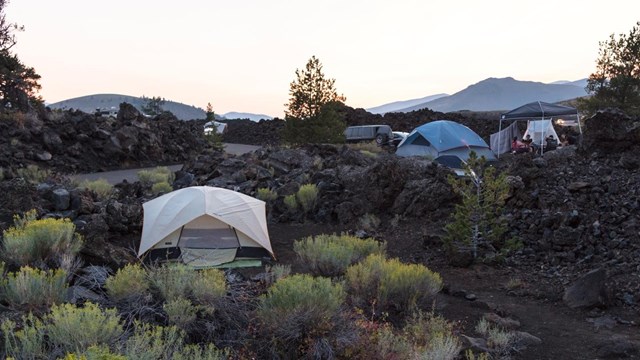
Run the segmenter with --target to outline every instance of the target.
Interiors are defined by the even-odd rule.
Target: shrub
[[[287,208],[290,212],[294,212],[298,209],[298,204],[297,199],[295,194],[291,194],[284,197],[284,203]]]
[[[197,309],[191,302],[191,301],[183,297],[179,297],[168,301],[163,305],[163,309],[167,315],[169,323],[177,326],[182,329],[187,329],[195,321]]]
[[[16,170],[17,177],[22,178],[28,182],[36,184],[44,182],[51,174],[50,170],[45,169],[41,169],[35,165],[29,165],[24,168],[20,168]]]
[[[156,167],[155,169],[149,170],[142,170],[137,173],[139,180],[144,183],[150,184],[154,184],[164,182],[169,183],[173,183],[175,175],[169,168],[165,167]]]
[[[112,353],[108,348],[96,346],[90,346],[85,353],[78,354],[74,353],[70,353],[65,356],[62,360],[128,360],[125,356],[117,354]]]
[[[9,358],[14,359],[47,359],[47,353],[45,350],[45,334],[42,322],[31,313],[22,318],[22,327],[18,328],[16,323],[10,320],[3,321],[0,325],[0,329],[3,335],[5,355]]]
[[[184,337],[184,333],[175,326],[164,327],[160,326],[154,326],[140,322],[135,322],[133,335],[126,340],[124,352],[127,359],[134,360],[169,360],[173,359],[173,354],[181,349]]]
[[[346,272],[345,281],[346,287],[356,304],[362,306],[374,304],[383,309],[394,307],[398,310],[410,310],[434,296],[442,288],[442,280],[439,274],[432,272],[427,268],[418,264],[404,264],[396,259],[386,259],[380,254],[371,254],[363,261],[348,268]]]
[[[335,330],[336,324],[341,315],[341,309],[345,296],[342,285],[338,284],[332,284],[331,280],[326,278],[315,278],[305,274],[297,274],[279,280],[269,288],[267,294],[261,296],[258,311],[258,317],[261,321],[265,332],[270,339],[270,350],[285,358],[299,358],[300,354],[305,354],[320,351],[316,346],[321,344],[326,346],[325,351],[331,351],[331,340],[338,334]]]
[[[273,266],[267,265],[265,269],[266,271],[265,283],[270,286],[277,281],[290,275],[291,271],[291,265],[286,265],[277,264]]]
[[[0,181],[3,181],[5,178],[4,168],[2,167],[0,167]]]
[[[110,309],[102,310],[95,304],[88,302],[81,308],[71,304],[56,305],[52,306],[51,313],[44,318],[45,325],[44,327],[50,343],[54,346],[63,350],[64,353],[71,352],[76,352],[80,353],[86,351],[91,345],[99,345],[114,346],[123,334],[123,330],[120,324],[120,319],[117,313],[116,309]]]
[[[211,305],[216,301],[226,295],[227,289],[225,276],[223,271],[218,269],[205,269],[197,272],[196,277],[191,286],[193,296],[198,303],[203,304]]]
[[[110,297],[116,301],[139,297],[145,294],[149,288],[149,281],[145,270],[138,264],[128,264],[116,272],[114,276],[111,276],[106,280],[105,287]]]
[[[270,202],[276,200],[278,196],[276,192],[270,189],[266,188],[259,188],[257,191],[257,198],[261,200],[266,202]]]
[[[152,185],[151,192],[154,194],[158,194],[167,193],[173,191],[173,190],[172,186],[167,182],[163,181],[161,182],[155,183]]]
[[[55,219],[51,218],[35,220],[35,210],[31,210],[22,217],[14,216],[15,225],[4,232],[3,255],[6,261],[12,262],[19,266],[41,263],[52,263],[56,265],[62,264],[66,257],[74,257],[82,246],[82,239],[80,235],[75,233],[75,225],[68,219]]]
[[[307,213],[312,210],[315,206],[316,200],[317,200],[318,190],[315,184],[306,184],[301,186],[296,195],[298,201],[302,207],[305,213]]]
[[[364,215],[359,219],[359,225],[362,229],[366,231],[371,232],[378,228],[380,225],[380,220],[377,216],[373,214],[368,213]]]
[[[218,349],[214,344],[208,343],[203,348],[198,345],[189,345],[185,346],[182,350],[173,354],[173,360],[225,360],[230,358],[230,355],[228,351]]]
[[[98,199],[106,199],[111,193],[114,187],[106,180],[102,178],[93,181],[85,180],[78,185],[79,188],[87,189],[93,192],[97,195]]]
[[[459,340],[452,335],[439,335],[433,337],[425,350],[419,352],[416,358],[422,360],[452,360],[456,359],[462,348]]]
[[[44,271],[26,266],[21,268],[18,272],[8,274],[5,280],[0,281],[0,296],[12,309],[24,311],[42,311],[47,310],[54,304],[63,302],[67,294],[66,272],[60,269],[49,271]]]
[[[500,356],[506,356],[509,354],[513,344],[517,340],[515,333],[511,331],[507,331],[498,326],[492,324],[483,317],[476,326],[475,331],[485,337],[487,341],[487,346],[491,353]]]
[[[166,301],[170,301],[179,297],[184,297],[189,291],[193,282],[196,278],[196,272],[192,269],[183,264],[167,264],[153,269],[150,274],[152,283]]]
[[[301,263],[308,267],[314,275],[331,276],[343,275],[348,266],[360,261],[372,253],[383,254],[385,249],[385,245],[371,238],[365,239],[361,239],[353,236],[343,235],[333,235],[320,235],[313,237],[308,237],[302,240],[294,242],[294,250],[298,256]]]

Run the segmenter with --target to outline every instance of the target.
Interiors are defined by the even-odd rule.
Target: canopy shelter
[[[495,156],[485,141],[479,135],[469,128],[461,124],[448,120],[439,120],[424,124],[414,129],[398,146],[396,151],[396,155],[404,157],[413,156],[426,156],[447,166],[453,165],[454,163],[459,165],[464,161],[468,160],[470,152],[473,151],[480,157],[484,156],[488,161],[496,161]]]
[[[553,119],[557,120],[559,125],[561,124],[560,119],[561,116],[575,116],[577,125],[581,135],[582,133],[578,112],[576,108],[572,107],[548,103],[539,101],[535,101],[521,106],[508,112],[502,114],[500,119],[499,132],[491,136],[491,147],[497,155],[509,151],[508,148],[505,152],[504,137],[509,135],[508,142],[510,142],[513,128],[509,128],[509,134],[503,132],[502,125],[503,121],[508,121],[529,120],[527,130],[524,134],[529,134],[533,137],[535,133],[538,138],[534,138],[534,143],[539,144],[542,152],[544,150],[543,141],[549,134],[553,135],[558,139],[552,124]],[[550,122],[537,122],[532,120],[546,120]]]
[[[265,203],[252,197],[227,189],[204,186],[194,186],[170,192],[143,204],[144,215],[142,233],[138,256],[146,255],[149,260],[170,261],[180,261],[193,267],[229,267],[261,265],[261,260],[266,257],[274,257],[267,229]]]

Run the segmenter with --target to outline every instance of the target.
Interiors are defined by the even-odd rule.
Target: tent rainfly
[[[226,189],[204,186],[196,186],[173,191],[143,204],[144,215],[142,235],[138,255],[144,255],[151,260],[176,260],[195,267],[232,267],[260,265],[263,258],[274,256],[267,229],[265,203],[252,197]]]
[[[551,119],[567,115],[575,115],[580,133],[582,133],[577,109],[572,107],[548,103],[539,101],[535,101],[521,106],[508,112],[502,114],[500,119],[499,132],[492,135],[491,148],[498,154],[510,151],[510,145],[504,145],[511,143],[511,138],[506,133],[503,137],[502,121],[529,119],[527,133],[533,134],[538,132],[536,129],[543,129],[538,138],[533,140],[540,145],[543,150],[542,142],[548,134],[553,134],[557,140],[557,135],[553,129]],[[536,119],[545,120],[550,123],[533,121]],[[553,132],[545,131],[549,126]],[[494,144],[494,139],[498,141]],[[537,128],[533,130],[531,127]]]
[[[491,161],[496,160],[495,156],[487,144],[479,135],[469,128],[461,124],[448,120],[439,120],[424,124],[414,129],[398,146],[396,151],[396,155],[405,157],[408,156],[428,156],[437,161],[446,165],[452,163],[452,159],[455,157],[462,161],[466,161],[469,157],[470,151],[475,151],[478,157],[484,156],[487,160]]]

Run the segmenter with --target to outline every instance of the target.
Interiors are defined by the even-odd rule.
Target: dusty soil
[[[640,340],[640,315],[636,309],[619,307],[587,310],[573,310],[562,303],[563,285],[555,283],[553,279],[540,278],[528,269],[510,267],[504,264],[478,264],[468,268],[456,268],[449,266],[437,244],[425,246],[423,239],[424,227],[413,224],[402,224],[391,231],[374,236],[387,242],[388,255],[410,262],[421,263],[442,275],[446,286],[436,300],[435,308],[448,319],[458,324],[459,333],[472,337],[480,337],[472,330],[484,314],[492,312],[519,321],[521,325],[517,330],[529,333],[541,339],[542,343],[511,354],[513,359],[549,360],[566,359],[595,359],[640,358],[634,349],[624,355],[626,340],[636,343]],[[303,271],[293,251],[293,242],[307,236],[324,233],[340,233],[351,229],[333,226],[310,224],[269,224],[271,240],[278,262],[292,265],[292,271]],[[467,300],[464,295],[475,295],[475,300]]]

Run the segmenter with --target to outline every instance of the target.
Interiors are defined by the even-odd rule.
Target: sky
[[[586,78],[594,71],[600,42],[608,39],[611,34],[627,34],[640,19],[640,1],[636,0],[438,0],[341,0],[308,1],[304,0],[108,0],[10,0],[5,12],[7,19],[24,26],[26,31],[17,33],[18,44],[13,48],[23,63],[34,68],[42,76],[40,93],[48,104],[85,95],[106,93],[163,98],[203,108],[210,102],[217,115],[235,111],[283,117],[296,69],[303,69],[311,56],[316,56],[322,64],[325,77],[334,79],[337,92],[346,96],[346,104],[355,108],[368,108],[396,101],[414,99],[440,93],[452,94],[489,77],[512,77],[518,80],[548,82]]]

